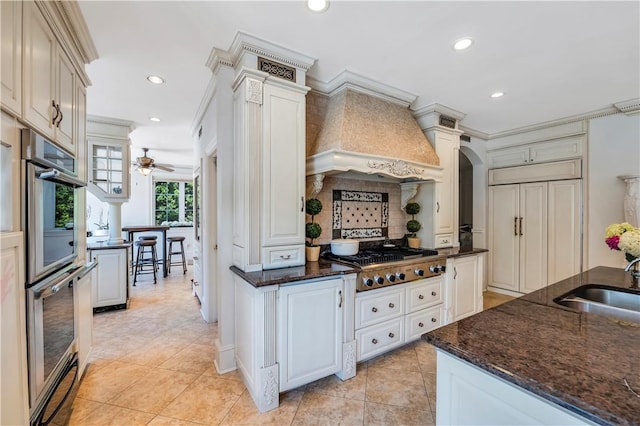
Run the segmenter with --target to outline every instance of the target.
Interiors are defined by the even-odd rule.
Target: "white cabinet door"
[[[62,50],[58,48],[56,59],[56,88],[55,99],[59,109],[58,116],[54,123],[55,128],[56,140],[60,146],[76,156],[76,147],[74,137],[74,129],[75,89],[75,72],[70,60]]]
[[[517,219],[519,215],[519,185],[501,185],[489,187],[488,243],[489,255],[489,285],[514,291],[519,291],[518,281],[519,275],[519,256],[520,244]]]
[[[305,98],[304,94],[265,83],[263,100],[263,210],[263,246],[296,245],[304,245],[304,223],[305,147]]]
[[[76,318],[75,317],[76,337],[79,363],[78,380],[82,378],[92,346],[92,328],[93,320],[92,297],[92,274],[89,273],[78,279],[74,293]]]
[[[575,136],[566,138],[532,144],[530,147],[530,163],[537,162],[544,162],[555,161],[565,159],[581,157],[583,149],[583,136]]]
[[[1,325],[0,342],[0,408],[0,425],[24,425],[29,423],[29,407],[27,389],[27,376],[26,325],[24,275],[24,257],[23,234],[20,232],[0,233],[0,270],[1,284],[0,313]]]
[[[291,389],[338,372],[342,369],[343,318],[344,302],[344,287],[342,279],[334,279],[325,281],[281,287],[279,291],[278,322],[278,360],[280,364],[280,391]]]
[[[482,297],[481,292],[480,278],[478,275],[478,256],[472,255],[453,259],[453,274],[452,287],[453,298],[452,296],[453,308],[453,321],[457,321],[474,314],[478,312],[479,301]]]
[[[22,114],[22,2],[16,1],[2,1],[0,4],[1,11],[0,12],[1,24],[0,28],[2,41],[1,45],[0,68],[1,66],[0,79],[1,86],[0,99],[3,107],[19,118]]]
[[[526,146],[519,146],[515,147],[505,148],[487,152],[488,168],[498,168],[510,166],[524,165],[529,162],[529,148]]]
[[[23,118],[45,136],[55,140],[55,128],[53,124],[53,119],[57,111],[53,103],[55,102],[56,74],[55,69],[57,49],[57,41],[50,27],[34,2],[24,2],[24,26],[23,30],[24,38],[24,79]]]
[[[98,265],[94,270],[92,274],[93,298],[93,308],[108,306],[125,304],[127,300],[128,272],[127,249],[107,249],[105,250],[93,250],[90,254],[91,258],[97,261]]]
[[[582,271],[582,263],[581,224],[582,220],[581,205],[581,180],[549,181],[548,192],[548,252],[547,283],[553,283],[565,279]]]
[[[547,182],[538,182],[536,183],[520,184],[518,227],[518,235],[520,247],[519,254],[519,292],[527,293],[547,286],[547,274],[546,270],[547,262]]]

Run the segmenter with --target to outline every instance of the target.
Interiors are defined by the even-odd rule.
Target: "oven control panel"
[[[392,263],[374,268],[369,268],[362,271],[358,274],[357,291],[365,291],[408,282],[440,275],[446,272],[446,258],[440,258],[428,261],[416,262],[411,264],[393,265]]]

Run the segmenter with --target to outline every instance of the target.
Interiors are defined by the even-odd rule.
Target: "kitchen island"
[[[628,289],[631,285],[630,274],[618,268],[597,267],[481,313],[425,334],[422,338],[436,346],[438,354],[437,424],[517,422],[632,425],[640,422],[640,324],[573,310],[557,304],[554,300],[585,284],[599,284]]]

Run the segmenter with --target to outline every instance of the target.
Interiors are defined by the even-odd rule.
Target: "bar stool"
[[[153,240],[157,242],[157,240],[158,236],[154,235],[141,235],[143,236],[139,236],[138,239],[139,241],[146,240]],[[159,268],[158,264],[160,263],[160,262],[157,258],[156,261],[155,266],[157,272]]]
[[[136,283],[138,275],[153,273],[155,285],[157,281],[156,273],[157,265],[156,239],[140,239],[134,243],[138,248],[137,258],[136,260],[134,278],[133,286],[136,286]],[[145,271],[144,266],[147,265],[151,265],[151,271]],[[145,253],[151,256],[149,257],[145,257]]]
[[[174,236],[167,238],[168,245],[167,258],[167,263],[168,273],[172,272],[171,271],[171,265],[177,265],[181,264],[183,268],[183,274],[186,274],[187,269],[183,243],[186,237],[182,236]],[[181,254],[181,261],[172,262],[172,256]],[[173,243],[180,243],[180,251],[174,251],[173,249]]]

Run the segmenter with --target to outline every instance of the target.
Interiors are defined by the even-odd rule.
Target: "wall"
[[[329,244],[332,239],[333,199],[333,190],[346,190],[372,192],[385,193],[389,193],[389,211],[388,234],[388,239],[398,239],[403,237],[406,232],[405,224],[411,218],[403,212],[400,207],[400,198],[401,192],[399,183],[378,182],[368,180],[333,177],[329,176],[324,179],[322,191],[315,198],[319,199],[323,205],[323,209],[320,214],[316,216],[314,220],[322,226],[322,235],[313,243],[322,244]],[[311,222],[311,217],[307,215],[307,222]],[[307,179],[310,181],[311,177]]]
[[[585,264],[585,269],[601,265],[606,266],[619,267],[627,265],[621,252],[610,250],[604,243],[605,228],[610,224],[624,222],[623,202],[625,184],[616,177],[622,175],[640,175],[640,115],[628,116],[620,114],[589,120],[587,187],[588,203],[586,208],[588,221],[585,225],[589,238],[587,242],[587,258]]]

